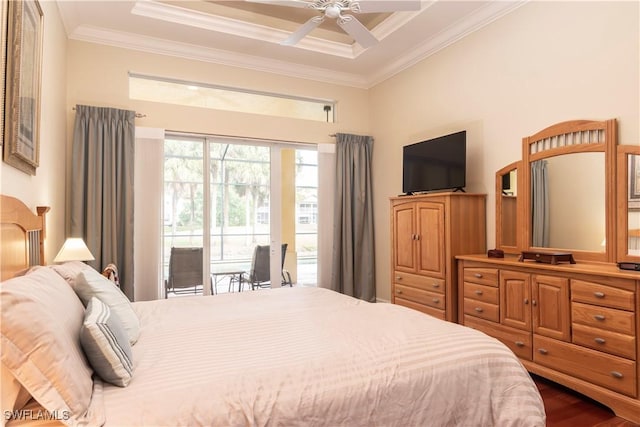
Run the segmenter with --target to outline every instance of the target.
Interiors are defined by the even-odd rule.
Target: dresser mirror
[[[496,246],[508,253],[517,253],[524,251],[571,252],[577,261],[615,262],[616,218],[615,192],[616,186],[615,165],[617,137],[616,120],[603,121],[568,121],[551,126],[531,136],[523,138],[523,159],[498,171],[496,177]],[[512,179],[512,170],[518,183],[512,200],[504,196],[502,180]],[[625,222],[633,223],[635,228],[640,229],[640,214],[639,209],[637,221],[626,218]],[[515,203],[516,218],[514,222],[508,203]]]
[[[506,166],[496,173],[496,247],[507,253],[512,253],[516,254],[521,252],[521,239],[520,234],[521,228],[518,223],[519,216],[517,211],[521,210],[522,199],[519,195],[519,187],[518,174],[521,173],[522,162],[518,161]]]
[[[633,262],[640,263],[640,146],[617,146],[617,170],[619,186],[617,195],[618,201],[618,213],[617,224],[618,236],[617,261]]]

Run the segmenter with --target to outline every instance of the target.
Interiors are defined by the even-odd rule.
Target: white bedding
[[[285,288],[205,297],[186,297],[132,304],[141,323],[140,338],[133,348],[134,370],[132,382],[125,388],[98,382],[95,387],[91,410],[104,413],[107,426],[165,426],[185,425],[238,426],[317,426],[545,426],[545,414],[540,396],[530,377],[510,350],[496,340],[474,330],[439,320],[401,306],[363,302],[328,290],[312,288]]]

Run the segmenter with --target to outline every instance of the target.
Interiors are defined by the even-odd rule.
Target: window
[[[154,77],[137,74],[129,74],[129,95],[132,99],[222,110],[319,121],[334,122],[335,118],[335,101],[331,100],[315,99],[263,92],[245,89],[183,81],[175,79]]]

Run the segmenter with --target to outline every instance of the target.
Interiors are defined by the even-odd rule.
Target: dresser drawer
[[[635,293],[631,291],[616,288],[596,283],[572,279],[571,282],[571,300],[573,301],[592,304],[631,311],[634,311],[635,306],[634,301]]]
[[[498,269],[490,268],[486,268],[468,267],[464,269],[464,281],[474,283],[497,287],[498,285]]]
[[[409,286],[433,292],[437,292],[443,294],[445,293],[445,280],[443,279],[426,276],[417,275],[403,272],[395,271],[394,274],[394,283],[402,285]]]
[[[572,326],[573,330],[573,335],[572,339],[574,343],[612,354],[627,358],[632,360],[636,360],[636,351],[635,349],[636,341],[634,336],[613,332],[574,323]]]
[[[533,339],[530,332],[519,330],[470,316],[465,316],[464,321],[464,325],[481,331],[499,340],[508,347],[520,358],[528,360],[532,360]]]
[[[476,283],[464,282],[464,297],[467,298],[494,304],[499,304],[499,288],[495,287],[477,284]]]
[[[635,316],[633,312],[626,311],[575,302],[572,302],[571,307],[573,322],[606,330],[631,335],[635,335]]]
[[[432,316],[437,318],[441,320],[446,320],[445,315],[445,311],[437,309],[421,304],[411,301],[400,298],[395,298],[395,304],[404,306],[421,312]]]
[[[474,299],[464,298],[464,313],[468,315],[490,320],[494,322],[499,322],[499,305],[487,303],[480,301]]]
[[[554,369],[635,398],[637,394],[636,387],[636,363],[632,361],[575,345],[535,335],[534,339],[533,358],[535,362],[548,367]]]
[[[435,293],[407,286],[399,285],[395,285],[395,289],[394,294],[396,299],[400,298],[412,301],[432,307],[444,310],[445,308],[445,296],[439,293]]]

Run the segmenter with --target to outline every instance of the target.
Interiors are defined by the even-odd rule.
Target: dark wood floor
[[[543,399],[547,416],[547,427],[640,427],[640,425],[632,423],[616,416],[610,409],[588,398],[562,386],[537,376],[531,375],[539,389]]]

